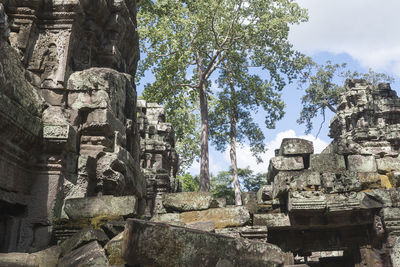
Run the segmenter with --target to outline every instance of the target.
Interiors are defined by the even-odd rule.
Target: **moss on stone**
[[[90,224],[96,229],[100,229],[100,227],[109,221],[122,221],[125,219],[121,216],[106,215],[102,215],[90,219]]]

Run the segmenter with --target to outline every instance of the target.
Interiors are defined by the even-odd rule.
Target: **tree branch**
[[[212,65],[207,66],[211,68],[208,68],[208,72],[207,73],[205,72],[206,76],[205,74],[205,79],[208,79],[210,76],[220,64],[225,57],[225,54],[221,55],[220,55],[217,61]],[[222,54],[222,51],[219,53]]]
[[[325,122],[325,118],[326,120],[325,115],[324,109],[322,113],[323,117],[323,120],[320,125],[319,129],[316,135],[316,137],[317,139],[321,131],[322,127]]]
[[[238,18],[243,1],[240,1],[239,5],[238,3],[238,8],[235,15],[232,20],[227,33],[226,38],[225,36],[223,43],[222,41],[221,47],[224,47],[230,36],[233,29],[234,23]]]
[[[196,88],[200,87],[198,85],[186,84],[175,84],[174,86],[181,87],[185,87]]]
[[[212,17],[211,25],[211,29],[213,33],[214,37],[217,47],[221,48],[219,47],[221,47],[218,40],[218,33],[216,32],[214,23],[215,19],[216,11],[218,9],[216,9]]]
[[[332,106],[328,101],[326,104],[326,105],[332,112],[336,113],[337,111],[337,109]]]

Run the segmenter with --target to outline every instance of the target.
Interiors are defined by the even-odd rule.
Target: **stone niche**
[[[69,217],[64,211],[64,202],[68,199],[106,196],[134,196],[136,211],[129,214],[137,214],[146,196],[146,185],[144,176],[140,168],[140,143],[136,110],[136,94],[134,78],[139,57],[138,36],[136,28],[136,1],[106,0],[102,1],[76,0],[61,1],[57,0],[13,1],[0,0],[0,184],[0,252],[21,251],[36,251],[47,247],[52,240],[54,221]]]

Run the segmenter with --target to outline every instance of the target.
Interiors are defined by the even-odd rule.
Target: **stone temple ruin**
[[[0,0],[0,266],[294,266],[326,267],[331,266],[400,266],[400,194],[397,189],[400,184],[400,100],[388,84],[371,85],[362,80],[349,80],[335,116],[331,122],[330,135],[334,141],[320,154],[314,154],[313,143],[300,139],[285,139],[270,162],[267,185],[263,185],[258,193],[243,192],[243,206],[227,206],[225,199],[214,199],[210,193],[182,192],[176,176],[178,164],[173,127],[166,122],[163,107],[137,99],[134,78],[139,57],[135,0]]]

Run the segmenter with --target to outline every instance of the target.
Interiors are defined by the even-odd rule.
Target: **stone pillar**
[[[382,208],[381,213],[387,234],[387,238],[386,247],[389,251],[390,258],[392,266],[400,266],[400,208],[394,207]]]
[[[178,168],[178,157],[175,148],[175,141],[174,132],[171,124],[165,122],[165,112],[162,106],[152,103],[148,103],[140,99],[138,102],[137,114],[138,112],[138,125],[141,147],[141,166],[144,170],[146,178],[147,188],[147,214],[150,215],[157,213],[165,213],[162,203],[163,195],[170,192],[177,192],[179,189],[179,181],[176,180],[176,175]]]

